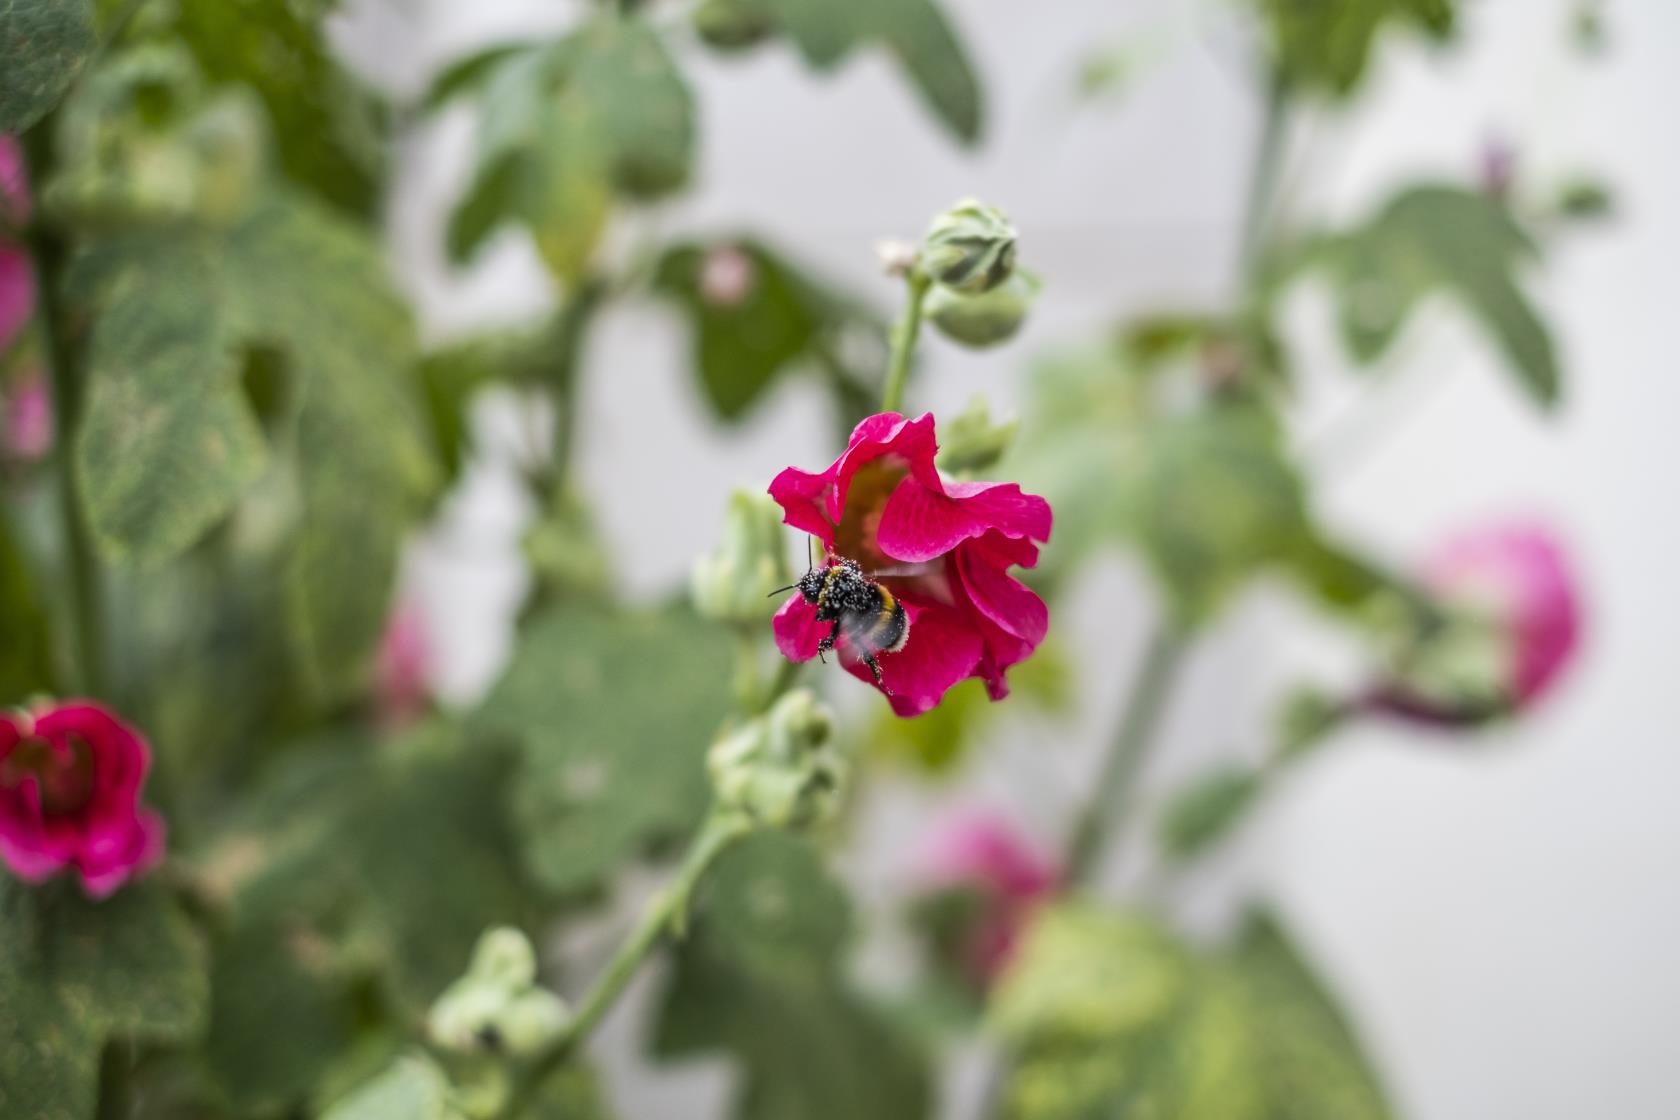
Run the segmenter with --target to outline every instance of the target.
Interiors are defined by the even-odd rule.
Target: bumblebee
[[[844,636],[846,646],[870,669],[877,685],[882,685],[882,674],[877,654],[901,651],[908,639],[909,619],[903,604],[885,587],[864,573],[856,561],[841,558],[822,567],[812,566],[795,584],[781,590],[797,590],[806,601],[817,606],[816,619],[821,622],[833,622],[832,629],[818,643],[819,656],[835,649],[837,640]]]

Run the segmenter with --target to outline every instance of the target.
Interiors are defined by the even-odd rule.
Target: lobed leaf
[[[0,0],[0,134],[18,134],[31,126],[57,104],[88,61],[97,44],[91,0]]]

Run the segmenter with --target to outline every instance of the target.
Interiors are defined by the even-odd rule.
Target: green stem
[[[502,1115],[517,1117],[546,1080],[589,1035],[622,993],[639,968],[668,931],[682,933],[693,894],[709,868],[723,852],[755,827],[746,817],[714,810],[692,843],[674,879],[651,900],[632,931],[578,1005],[576,1015],[562,1033],[532,1059]]]
[[[931,279],[913,269],[906,278],[907,302],[904,316],[894,329],[892,355],[882,397],[881,412],[901,412],[904,392],[908,377],[912,356],[919,334],[925,300],[932,283]]]
[[[44,363],[51,387],[60,518],[72,635],[70,688],[87,695],[102,695],[105,683],[103,673],[102,592],[95,550],[80,508],[79,484],[74,467],[74,440],[82,408],[84,381],[68,342],[68,324],[60,296],[67,249],[62,240],[38,218],[27,229],[26,243],[32,264]],[[51,115],[23,136],[27,181],[38,184],[46,181],[51,164],[51,135],[55,118]]]
[[[1287,85],[1281,75],[1274,73],[1269,80],[1264,104],[1262,128],[1257,147],[1244,211],[1240,248],[1240,270],[1243,281],[1250,284],[1256,282],[1264,257],[1264,237],[1277,186],[1287,132],[1289,102]]]
[[[539,484],[547,496],[562,498],[575,453],[580,375],[584,345],[595,316],[605,302],[609,287],[603,279],[594,278],[583,281],[572,294],[559,313],[554,330],[554,361],[549,377],[554,394],[556,412],[552,456]]]
[[[1072,833],[1064,862],[1064,875],[1068,884],[1084,884],[1094,871],[1099,858],[1113,851],[1112,839],[1116,827],[1127,815],[1142,768],[1182,661],[1185,646],[1181,638],[1165,624],[1151,638],[1142,663],[1134,677],[1118,729],[1094,789]]]

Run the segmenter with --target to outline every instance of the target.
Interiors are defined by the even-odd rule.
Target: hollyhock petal
[[[769,495],[784,509],[784,523],[823,539],[824,545],[832,549],[835,526],[840,517],[838,508],[830,505],[836,473],[835,467],[821,474],[813,474],[789,466],[778,474],[769,487]]]
[[[894,491],[882,515],[878,538],[883,553],[908,562],[922,562],[950,551],[962,542],[996,532],[1007,538],[1048,540],[1052,522],[1048,504],[1040,497],[1023,494],[1016,484],[951,483],[943,493],[928,489],[916,479],[908,478]]]
[[[879,655],[883,690],[887,692],[894,712],[902,716],[914,716],[932,709],[952,686],[971,675],[983,654],[981,634],[960,611],[939,605],[906,603],[911,638],[902,650]],[[875,684],[871,670],[841,644],[841,659],[850,673],[867,683]]]
[[[965,549],[958,552],[958,566],[971,603],[977,611],[1000,629],[1035,646],[1042,642],[1048,630],[1048,607],[1038,595],[1006,573],[1003,568],[993,566],[973,551]]]
[[[1048,502],[1040,496],[1023,493],[1015,483],[961,482],[949,484],[946,489],[948,494],[962,505],[969,515],[1011,537],[1043,541],[1049,539],[1053,525],[1053,515]]]
[[[978,987],[984,988],[1008,965],[1022,929],[1037,905],[1055,890],[1061,876],[1056,866],[1029,846],[1009,823],[993,813],[966,811],[938,825],[923,842],[912,862],[917,868],[923,894],[957,890],[973,892],[980,906],[960,945],[962,969]]]
[[[832,624],[820,622],[816,619],[817,607],[795,593],[778,611],[771,622],[778,650],[790,660],[797,663],[807,661],[817,656],[819,640],[832,628]]]

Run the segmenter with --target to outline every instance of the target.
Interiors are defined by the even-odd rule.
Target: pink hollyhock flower
[[[164,826],[160,816],[140,805],[140,793],[150,762],[150,749],[140,734],[99,705],[88,701],[63,701],[31,711],[0,714],[0,856],[15,874],[29,882],[41,882],[67,867],[75,867],[89,896],[103,898],[157,861],[163,850]]]
[[[971,810],[948,819],[928,834],[914,860],[921,894],[928,897],[968,895],[974,904],[964,912],[966,919],[949,944],[964,975],[982,989],[1008,964],[1020,934],[1035,907],[1056,889],[1060,876],[1055,865],[1028,845],[1007,821],[993,813]]]
[[[19,462],[32,462],[40,459],[51,449],[53,438],[53,420],[51,400],[44,380],[38,371],[31,371],[16,383],[2,403],[4,415],[0,419],[0,457]]]
[[[1372,704],[1380,710],[1429,722],[1454,725],[1476,722],[1505,712],[1528,710],[1553,687],[1579,648],[1582,626],[1578,585],[1556,536],[1543,527],[1525,522],[1485,527],[1450,539],[1434,553],[1424,567],[1423,584],[1444,610],[1486,620],[1496,629],[1498,688],[1505,698],[1500,704],[1455,704],[1424,696],[1402,683],[1380,688]]]
[[[768,492],[783,508],[785,522],[822,540],[827,564],[852,559],[904,606],[909,626],[903,647],[879,654],[880,686],[899,716],[912,716],[933,708],[950,687],[968,677],[981,677],[994,701],[1007,695],[1006,669],[1030,656],[1047,632],[1048,612],[1043,600],[1008,574],[1010,566],[1033,567],[1053,525],[1050,504],[1010,483],[946,482],[935,469],[935,424],[930,413],[914,420],[885,412],[866,418],[854,429],[845,452],[820,474],[787,467],[773,480]],[[818,606],[795,593],[774,616],[774,632],[779,650],[793,662],[811,659],[835,624],[818,619]],[[877,683],[859,651],[842,632],[836,650],[847,670],[866,682]]]
[[[0,231],[0,352],[6,349],[33,313],[35,300],[34,284],[30,261],[25,251],[19,245],[9,244]],[[21,228],[28,220],[30,201],[26,183],[21,150],[12,137],[0,135],[0,230]]]
[[[392,613],[382,638],[376,661],[375,701],[380,724],[389,729],[398,729],[413,722],[424,714],[430,702],[433,653],[421,613],[411,604],[402,604]]]

